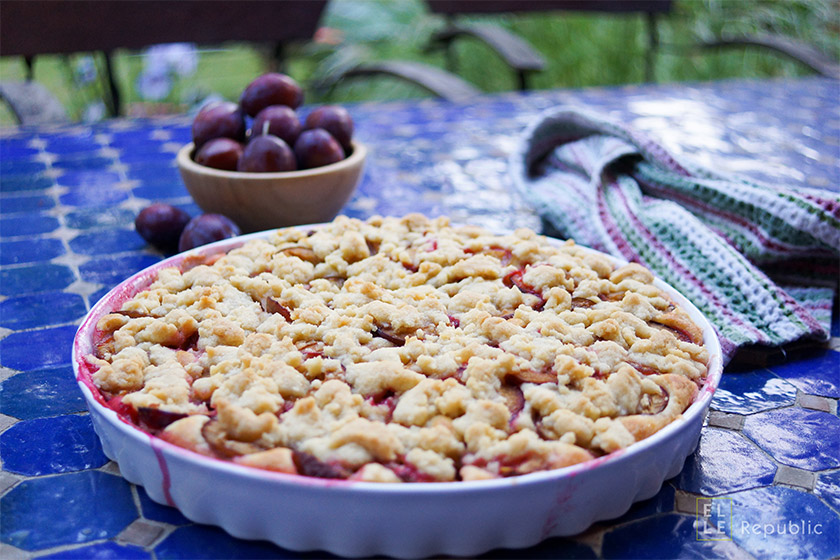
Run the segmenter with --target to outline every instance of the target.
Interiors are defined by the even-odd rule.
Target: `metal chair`
[[[38,0],[3,0],[0,22],[0,52],[4,56],[23,56],[28,66],[27,87],[2,87],[2,95],[19,118],[32,122],[43,117],[25,109],[29,93],[40,88],[34,86],[32,67],[38,55],[83,52],[102,52],[105,59],[107,103],[110,116],[122,115],[122,96],[114,76],[113,52],[116,48],[137,49],[160,43],[187,42],[202,44],[218,44],[229,41],[272,44],[275,58],[281,60],[284,46],[290,41],[311,39],[328,0],[286,0],[281,3],[247,0],[228,2],[207,2],[151,0],[101,1],[77,0],[50,1]],[[44,96],[46,111],[50,101]]]
[[[464,37],[470,37],[481,41],[497,53],[516,74],[519,90],[529,89],[528,76],[545,68],[545,59],[522,38],[497,25],[486,23],[464,22],[462,16],[471,16],[504,13],[545,13],[559,11],[595,12],[606,13],[640,13],[646,16],[648,48],[645,57],[645,80],[653,81],[655,56],[659,43],[657,27],[659,17],[670,12],[672,8],[672,0],[425,0],[431,12],[445,16],[447,20],[447,26],[433,35],[429,48],[442,47],[446,53],[448,69],[454,73],[456,64],[453,49],[454,41]]]

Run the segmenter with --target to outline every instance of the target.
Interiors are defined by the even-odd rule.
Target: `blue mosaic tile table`
[[[187,117],[158,120],[117,120],[94,125],[0,130],[0,525],[0,558],[253,558],[320,557],[287,552],[268,543],[237,540],[214,527],[192,524],[176,510],[153,503],[142,488],[127,483],[101,450],[70,367],[70,346],[76,327],[90,306],[120,280],[162,258],[133,231],[133,216],[151,201],[167,201],[198,214],[174,167],[174,152],[190,138]],[[576,104],[603,111],[659,138],[676,151],[704,163],[763,180],[838,191],[840,181],[840,82],[814,78],[791,81],[736,81],[705,84],[660,85],[486,96],[466,105],[432,101],[360,104],[349,107],[357,123],[357,137],[373,149],[363,183],[343,213],[356,217],[417,211],[500,229],[524,226],[540,229],[539,219],[513,194],[505,163],[523,127],[543,110],[561,104]],[[804,357],[764,368],[726,374],[715,397],[697,451],[654,498],[637,504],[620,519],[597,524],[576,538],[550,540],[526,551],[492,551],[489,558],[660,558],[681,557],[830,558],[840,556],[840,327],[835,309],[830,343]]]

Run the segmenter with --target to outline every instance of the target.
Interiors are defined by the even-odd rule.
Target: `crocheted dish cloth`
[[[779,346],[803,339],[824,340],[828,338],[832,299],[838,283],[840,240],[840,196],[830,192],[761,184],[739,177],[725,175],[677,159],[657,142],[621,124],[579,109],[561,108],[546,113],[527,129],[518,151],[511,158],[510,167],[517,190],[535,207],[549,228],[584,245],[643,264],[690,299],[717,328],[726,362],[738,348],[749,345]]]

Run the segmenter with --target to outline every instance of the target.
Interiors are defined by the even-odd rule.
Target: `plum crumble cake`
[[[343,218],[316,229],[285,228],[222,254],[162,269],[148,287],[99,320],[95,355],[88,356],[94,381],[108,405],[139,428],[195,452],[262,469],[320,477],[386,482],[475,480],[511,476],[572,465],[619,450],[649,436],[681,416],[705,380],[708,358],[700,328],[653,283],[652,273],[635,263],[616,268],[608,259],[569,242],[555,244],[527,229],[496,236],[476,227],[451,227],[447,220],[411,215],[401,218],[373,218],[365,222]]]

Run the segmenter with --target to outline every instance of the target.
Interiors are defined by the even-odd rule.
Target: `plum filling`
[[[299,474],[320,478],[335,479],[345,479],[349,477],[351,473],[339,465],[328,463],[321,461],[311,454],[299,451],[293,451],[293,460],[296,468]]]
[[[635,368],[638,372],[645,376],[658,375],[663,373],[649,366],[635,362],[628,362],[631,366]]]
[[[557,374],[549,369],[539,371],[531,369],[522,370],[509,374],[505,377],[505,381],[509,383],[530,383],[539,384],[555,382],[557,381]]]
[[[577,308],[582,308],[586,309],[592,307],[596,303],[588,299],[578,297],[574,297],[571,301],[571,305],[572,309]]]
[[[500,393],[504,400],[507,407],[511,414],[509,423],[512,425],[518,416],[524,408],[525,403],[525,399],[521,389],[518,385],[511,385],[505,384],[500,387]]]
[[[136,410],[137,419],[141,426],[151,432],[157,432],[165,428],[172,423],[188,416],[186,413],[178,413],[162,410],[158,408],[146,407],[138,407]]]
[[[420,471],[414,465],[403,463],[388,463],[384,465],[391,470],[404,482],[435,482],[434,478],[428,474]]]
[[[279,313],[287,322],[292,323],[291,310],[276,299],[272,297],[266,299],[264,306],[265,311],[269,313]]]
[[[309,262],[312,264],[316,264],[320,262],[320,260],[312,249],[301,246],[293,246],[282,249],[281,252],[287,255],[296,257],[304,261]]]
[[[376,255],[379,251],[380,243],[376,241],[366,240],[366,244],[368,249],[369,254],[372,256]]]
[[[385,409],[384,420],[387,423],[391,421],[393,413],[396,407],[399,398],[397,394],[390,390],[387,390],[375,395],[370,396],[365,400],[372,406]]]
[[[333,282],[340,289],[342,288],[346,280],[346,278],[342,276],[325,276],[320,278],[326,280]]]
[[[224,252],[212,255],[192,255],[182,259],[178,266],[179,270],[184,273],[198,266],[211,266],[221,258],[225,256]]]
[[[307,344],[299,348],[299,350],[302,354],[305,359],[309,359],[317,357],[324,357],[323,349],[324,351],[323,343],[315,341]]]
[[[94,356],[100,359],[107,359],[107,356],[113,354],[114,348],[114,339],[113,332],[103,332],[97,331],[96,335],[97,339],[94,344]]]
[[[674,326],[660,323],[655,320],[647,322],[652,327],[672,333],[677,339],[683,342],[692,343],[696,342],[691,335],[687,332]]]
[[[405,338],[395,332],[390,328],[382,326],[376,326],[371,334],[375,337],[381,338],[397,346],[403,346],[405,343]]]
[[[503,277],[503,284],[509,288],[516,286],[522,293],[536,296],[540,300],[532,307],[536,311],[541,311],[544,307],[546,302],[541,292],[528,284],[523,280],[524,270],[522,268],[510,272]]]
[[[537,384],[548,383],[557,381],[557,374],[549,370],[543,371],[525,370],[513,374],[509,374],[504,377],[503,382],[499,390],[511,414],[509,424],[512,427],[518,416],[524,408],[525,404],[525,399],[520,386],[523,383],[532,383]]]
[[[196,351],[199,338],[199,333],[196,331],[188,334],[181,331],[178,331],[177,335],[171,340],[163,345],[172,349],[186,351]]]
[[[201,432],[203,437],[213,451],[221,457],[228,458],[259,452],[265,449],[253,443],[234,440],[230,439],[219,421],[212,419],[202,426]]]
[[[130,318],[137,318],[148,317],[149,315],[143,312],[135,310],[120,310],[113,312]]]
[[[122,418],[131,421],[131,423],[137,424],[139,419],[139,415],[137,410],[134,407],[123,402],[121,394],[119,395],[110,397],[107,401],[107,406],[115,412]]]
[[[642,396],[639,405],[639,413],[644,414],[653,415],[661,413],[667,407],[669,399],[669,394],[664,388],[660,387],[660,392],[657,394],[646,394]]]

